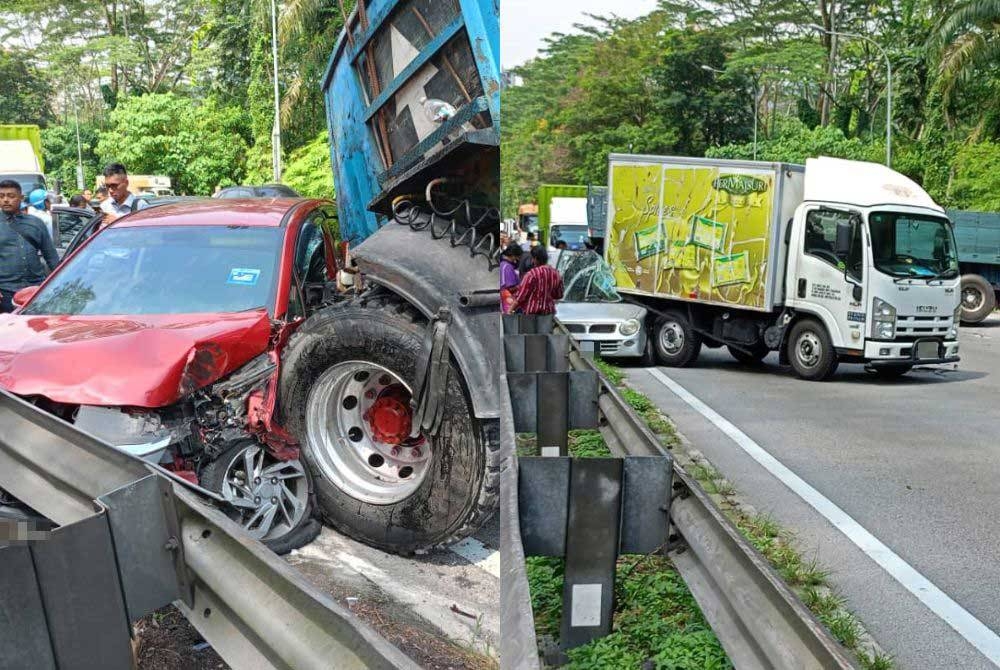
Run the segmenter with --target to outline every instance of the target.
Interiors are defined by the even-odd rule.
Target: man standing
[[[19,183],[13,180],[2,180],[0,184],[0,313],[13,311],[13,294],[25,287],[37,285],[58,265],[59,259],[51,239],[42,222],[37,218],[20,213],[19,208],[22,198],[22,191]],[[39,255],[43,256],[48,269],[43,268]]]
[[[562,279],[558,272],[548,265],[548,255],[544,246],[539,245],[532,248],[530,254],[534,267],[524,275],[518,288],[516,297],[511,304],[510,311],[514,313],[519,307],[524,314],[531,314],[542,315],[555,313],[555,301],[563,297],[563,284]]]
[[[105,179],[104,184],[110,196],[102,202],[100,208],[104,215],[104,225],[107,225],[126,214],[144,209],[149,204],[129,192],[128,188],[129,184],[126,168],[121,163],[113,163],[104,168],[103,174]]]

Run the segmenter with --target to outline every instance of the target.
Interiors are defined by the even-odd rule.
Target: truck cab
[[[786,317],[823,325],[825,333],[813,327],[793,326],[786,335],[788,346],[782,349],[797,372],[809,376],[830,365],[826,359],[863,363],[887,377],[904,373],[914,365],[958,362],[959,345],[957,339],[960,314],[960,277],[956,244],[950,222],[942,209],[914,182],[880,165],[825,158],[807,161],[803,199],[786,234],[788,261],[784,288]]]

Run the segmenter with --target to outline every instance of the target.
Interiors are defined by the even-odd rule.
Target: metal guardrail
[[[858,667],[852,655],[840,645],[806,607],[764,558],[720,511],[705,491],[674,461],[675,495],[670,507],[670,521],[682,541],[670,549],[668,555],[685,581],[736,668],[798,670],[815,668],[848,670]],[[575,347],[569,355],[571,369],[597,371],[600,379],[599,405],[601,417],[601,431],[610,449],[617,455],[658,455],[668,451],[592,362]]]
[[[415,668],[419,667],[359,619],[320,591],[214,507],[209,498],[181,484],[164,471],[121,452],[7,393],[0,392],[0,487],[59,525],[46,538],[0,545],[0,668],[48,669],[131,668],[130,623],[173,601],[211,645],[234,669],[286,670],[342,668]]]

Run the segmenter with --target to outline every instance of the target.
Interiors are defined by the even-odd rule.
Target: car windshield
[[[592,251],[576,252],[563,251],[559,255],[556,268],[564,280],[564,302],[620,302],[622,297],[617,293],[613,273],[611,268],[600,255]]]
[[[946,218],[895,212],[875,212],[869,218],[874,265],[881,272],[897,277],[928,278],[958,276],[958,261],[953,231]]]
[[[551,229],[549,246],[555,246],[557,242],[564,241],[570,250],[582,250],[586,248],[585,244],[589,239],[589,228],[585,225],[553,225]]]
[[[272,306],[283,229],[273,228],[226,226],[158,226],[129,228],[111,228],[100,233],[61,268],[37,294],[21,313],[33,315],[127,315],[205,313],[229,313]]]

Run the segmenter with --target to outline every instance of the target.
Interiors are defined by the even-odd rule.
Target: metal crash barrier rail
[[[736,668],[798,670],[808,668],[839,669],[857,668],[856,660],[826,630],[763,557],[726,518],[700,486],[675,462],[673,466],[673,495],[668,507],[671,541],[665,551],[685,581]],[[587,372],[597,376],[599,389],[591,401],[597,403],[599,428],[610,450],[618,457],[667,456],[669,452],[575,343],[566,349],[566,369],[576,373]],[[504,630],[518,630],[517,640],[502,639],[501,668],[538,667],[537,648],[528,649],[528,640],[535,642],[535,634],[524,630],[533,624],[523,564],[518,572],[513,562],[524,553],[520,530],[508,524],[503,537],[510,564],[503,574],[519,587],[515,594],[504,588]],[[505,317],[505,334],[569,334],[550,318],[535,322],[525,317]],[[513,518],[524,518],[519,506],[532,504],[519,496],[517,457],[512,454],[504,490],[508,495],[503,511]],[[504,443],[513,444],[516,421],[505,422]],[[550,398],[538,398],[537,413],[543,413]],[[512,383],[512,412],[517,413],[517,391]]]
[[[320,591],[214,507],[210,499],[174,480],[168,473],[117,450],[9,394],[0,391],[0,487],[56,524],[51,531],[30,530],[23,522],[17,537],[0,538],[0,668],[44,670],[132,669],[131,623],[173,601],[229,665],[236,669],[286,670],[342,668],[417,668],[414,663],[365,624]]]

